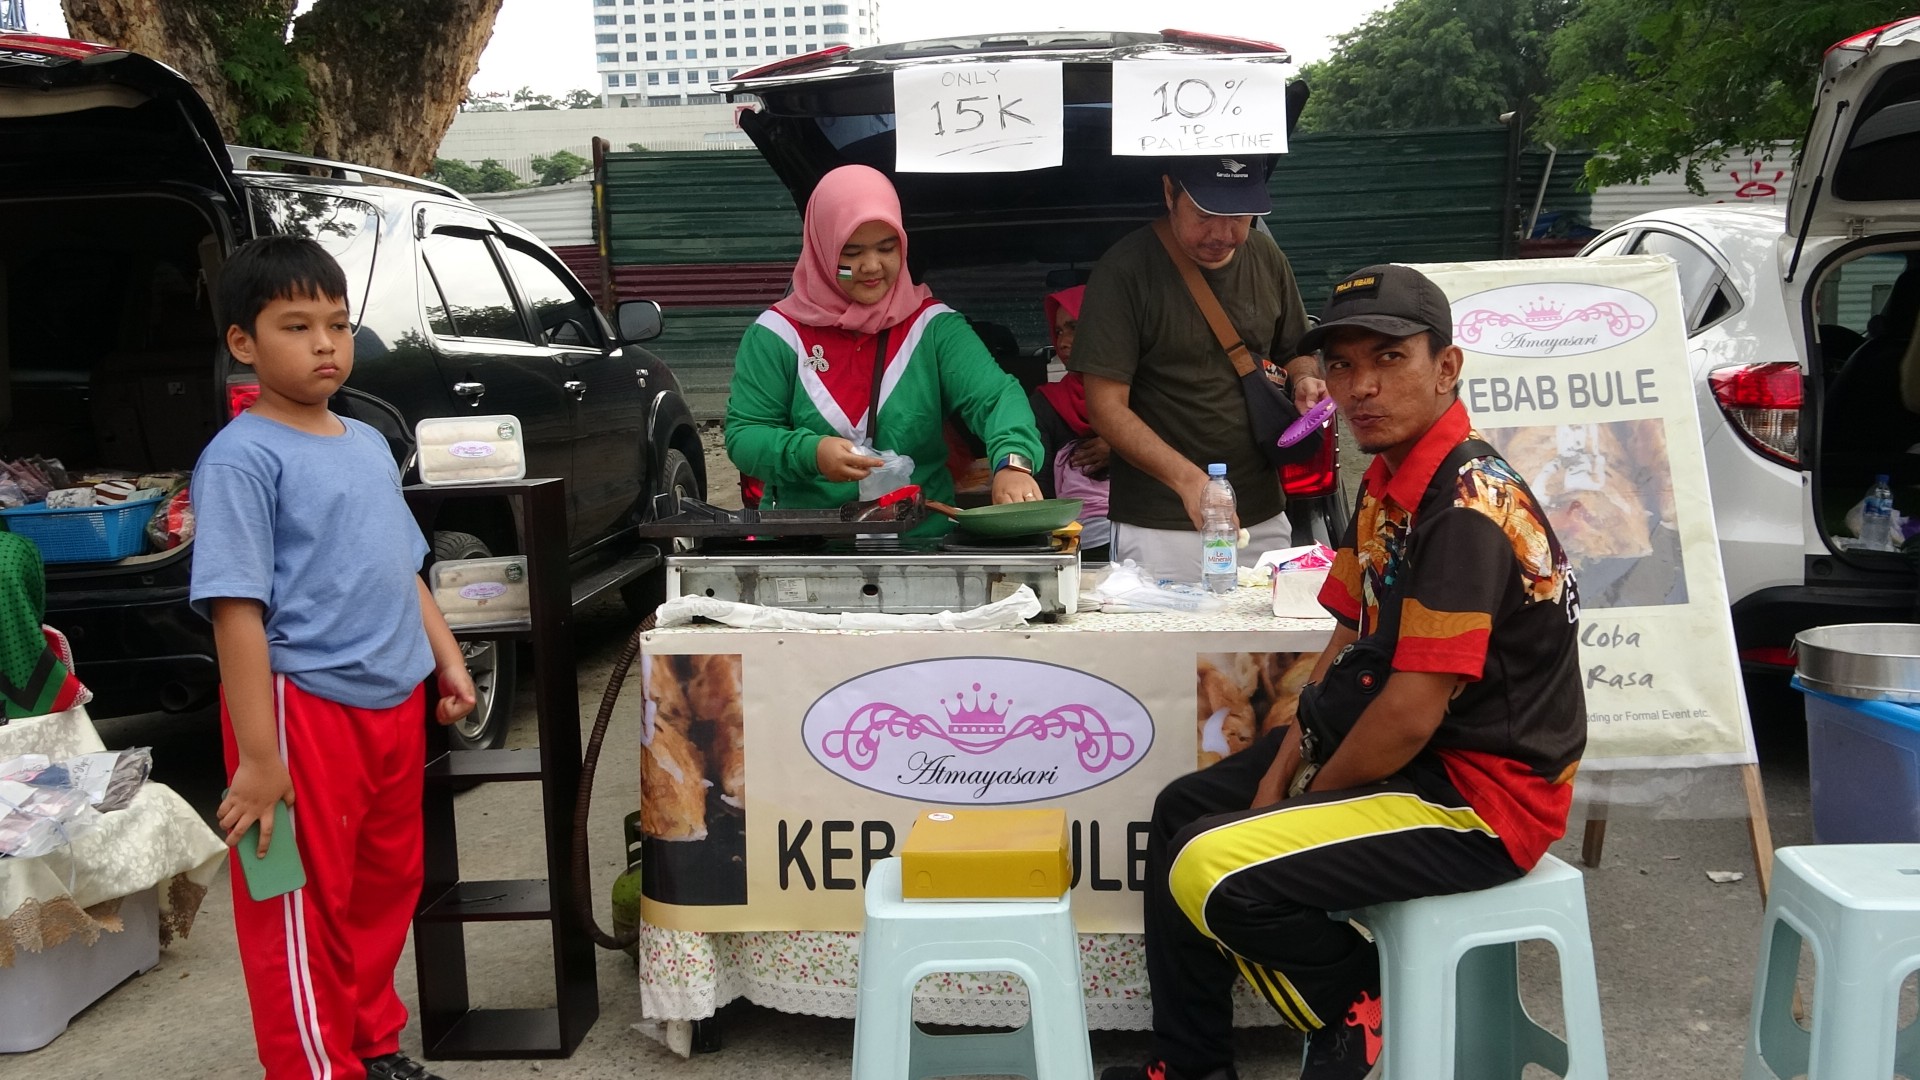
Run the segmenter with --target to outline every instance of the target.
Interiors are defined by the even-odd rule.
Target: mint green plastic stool
[[[906,1080],[969,1075],[1017,1075],[1033,1080],[1092,1080],[1093,1072],[1085,1015],[1078,943],[1067,896],[1052,902],[903,902],[901,890],[901,861],[892,857],[875,864],[866,884],[852,1071],[853,1080]],[[1011,971],[1027,985],[1029,1024],[1010,1034],[928,1035],[912,1022],[912,995],[917,983],[932,973]]]
[[[1775,1080],[1805,1075],[1810,1080],[1859,1080],[1896,1074],[1920,1078],[1920,1024],[1898,1028],[1900,986],[1920,965],[1920,844],[1790,846],[1775,851],[1771,892],[1761,937],[1743,1080]],[[1791,1014],[1802,940],[1810,944],[1816,962],[1810,1033],[1800,1027]]]
[[[1386,1080],[1520,1080],[1528,1064],[1538,1064],[1569,1080],[1605,1080],[1607,1073],[1597,985],[1582,874],[1549,854],[1524,878],[1486,890],[1377,905],[1353,914],[1373,933],[1381,951],[1383,1018],[1382,1066]],[[1563,1041],[1529,1017],[1519,996],[1518,941],[1547,940],[1558,950],[1567,1040]],[[1345,1023],[1346,1017],[1321,1018],[1330,1023]]]

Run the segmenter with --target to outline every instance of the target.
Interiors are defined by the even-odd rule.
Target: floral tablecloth
[[[740,998],[783,1012],[842,1018],[855,1016],[859,933],[847,931],[792,931],[704,933],[642,926],[639,977],[644,1017],[658,1021],[689,1021],[711,1017],[719,1007]],[[1088,1026],[1102,1030],[1143,1030],[1150,1027],[1151,1015],[1142,936],[1132,934],[1082,934],[1080,940]],[[945,973],[924,984],[915,999],[914,1017],[922,1023],[991,1026],[1017,1024],[1025,1014],[1025,989],[1016,979]],[[1272,1025],[1280,1020],[1245,984],[1236,982],[1236,1025]]]
[[[76,837],[71,847],[32,859],[0,858],[0,969],[12,966],[16,948],[37,952],[77,937],[91,944],[101,933],[119,930],[117,911],[120,898],[158,887],[161,943],[188,934],[206,890],[216,876],[227,848],[183,798],[164,785],[147,783],[127,807],[101,816],[98,826]],[[0,727],[0,761],[33,752],[58,760],[105,749],[83,706],[61,713],[15,721]]]

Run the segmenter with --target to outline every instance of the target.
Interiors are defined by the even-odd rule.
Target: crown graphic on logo
[[[971,702],[964,690],[956,693],[951,703],[943,697],[941,703],[948,716],[950,732],[956,734],[985,735],[999,735],[1005,732],[1005,720],[1014,703],[1011,698],[1001,701],[996,693],[983,696],[981,683],[973,683]]]
[[[1523,319],[1529,324],[1558,324],[1563,319],[1563,310],[1561,306],[1543,298],[1538,303],[1522,308]]]

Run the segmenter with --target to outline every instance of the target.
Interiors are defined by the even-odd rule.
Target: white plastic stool
[[[876,863],[866,884],[852,1073],[853,1080],[907,1080],[966,1075],[1019,1075],[1034,1080],[1092,1080],[1093,1070],[1087,1032],[1078,947],[1068,896],[1052,902],[904,902],[901,894],[901,859],[891,858]],[[1029,1023],[1013,1033],[937,1036],[924,1033],[912,1021],[912,995],[919,981],[933,973],[1008,971],[1020,977],[1028,989]]]
[[[1804,1075],[1810,1080],[1853,1080],[1894,1075],[1920,1076],[1920,1024],[1898,1028],[1899,991],[1906,977],[1920,967],[1920,844],[1794,846],[1775,851],[1771,894],[1761,937],[1743,1080],[1773,1080]],[[1811,1033],[1801,1028],[1791,1014],[1802,940],[1810,944],[1815,960]]]
[[[1486,890],[1377,905],[1355,913],[1356,919],[1372,931],[1381,951],[1383,1018],[1382,1062],[1387,1080],[1520,1080],[1527,1064],[1538,1064],[1569,1080],[1605,1080],[1606,1064],[1598,994],[1582,874],[1549,854],[1524,878]],[[1567,1041],[1532,1021],[1518,995],[1518,941],[1547,940],[1558,950]],[[1344,1017],[1322,1019],[1342,1024]]]

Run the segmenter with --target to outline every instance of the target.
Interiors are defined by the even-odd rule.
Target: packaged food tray
[[[450,628],[462,629],[520,624],[530,619],[530,593],[525,556],[436,561],[429,569],[430,590]]]
[[[32,540],[39,547],[44,562],[51,564],[113,561],[139,554],[145,549],[145,527],[164,500],[148,499],[116,505],[50,509],[41,504],[0,511],[0,517],[9,531]]]

